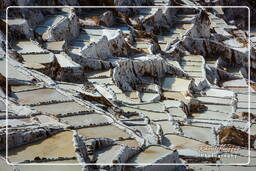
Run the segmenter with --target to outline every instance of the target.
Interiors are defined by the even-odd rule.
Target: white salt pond
[[[75,156],[76,156],[75,150],[74,148],[72,138],[73,140],[73,133],[70,131],[65,131],[60,133],[59,133],[40,141],[15,148],[9,150],[9,160],[13,162],[15,162],[27,160],[34,160],[37,156],[41,158],[45,157],[46,158],[70,157]]]
[[[215,136],[213,132],[212,128],[201,127],[191,126],[181,126],[181,128],[185,136],[193,138],[197,140],[203,141],[204,142],[208,142],[209,144],[213,144],[215,143],[214,138],[215,140]]]
[[[19,103],[24,105],[35,104],[42,102],[58,101],[59,102],[64,101],[68,101],[69,98],[61,94],[57,91],[54,89],[44,88],[42,89],[33,90],[29,91],[19,92],[15,93],[15,94],[18,98]]]
[[[90,114],[79,115],[67,117],[64,117],[60,118],[60,122],[63,123],[74,126],[78,126],[82,125],[84,126],[88,126],[93,125],[91,126],[99,125],[108,124],[112,122],[112,121],[113,120],[108,117],[101,114],[94,113],[90,113]]]
[[[45,51],[40,47],[34,43],[30,41],[19,41],[14,48],[16,51],[17,49],[17,52],[22,54],[23,53],[44,53]]]
[[[53,62],[54,59],[53,56],[52,56],[48,53],[43,53],[41,54],[22,54],[22,57],[26,62],[35,63],[45,64]]]
[[[150,146],[143,151],[131,158],[128,162],[131,163],[153,163],[157,160],[168,155],[172,154],[173,152],[172,150],[159,146]]]
[[[136,108],[134,108],[126,106],[119,107],[122,109],[126,112],[134,112],[141,113],[148,117],[152,120],[164,119],[168,119],[168,117],[166,113],[162,112],[156,112],[144,110]]]
[[[187,91],[189,87],[190,83],[191,85],[191,80],[184,79],[180,78],[167,77],[163,80],[162,87],[163,89],[173,91]]]
[[[118,140],[120,137],[124,138],[128,138],[129,136],[129,134],[123,130],[115,126],[111,125],[103,125],[105,126],[100,126],[84,128],[78,129],[78,133],[82,136],[86,137],[87,138],[98,138],[103,137],[107,138],[114,139]]]
[[[89,111],[89,108],[85,106],[80,105],[79,103],[73,102],[61,102],[63,103],[46,104],[47,105],[34,106],[33,109],[35,109],[43,113],[44,114],[58,115],[61,114],[63,115],[73,113],[80,113],[84,112]]]

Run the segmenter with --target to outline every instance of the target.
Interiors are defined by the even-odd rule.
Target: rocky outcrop
[[[208,81],[212,84],[220,86],[222,86],[222,83],[226,81],[231,80],[239,79],[240,77],[233,75],[221,69],[220,69],[207,65],[205,68],[206,73],[206,77]]]
[[[75,13],[72,9],[70,13],[67,18],[65,15],[59,22],[54,23],[42,36],[43,40],[48,41],[60,41],[64,40],[69,41],[73,39],[79,35],[79,25],[78,18]]]
[[[230,24],[234,24],[240,28],[243,29],[248,29],[248,19],[249,13],[247,7],[250,9],[251,18],[254,18],[256,15],[256,11],[255,9],[256,5],[255,1],[245,0],[239,0],[241,1],[233,0],[225,1],[221,0],[218,0],[214,1],[199,1],[200,4],[206,6],[238,6],[238,7],[239,8],[218,8],[212,9],[217,16],[221,16],[222,17]],[[254,20],[251,20],[251,25],[255,25],[256,23]],[[239,6],[247,6],[245,7],[239,7]]]
[[[143,21],[143,24],[148,25],[150,25],[152,30],[152,32],[156,33],[156,34],[160,32],[162,30],[166,30],[166,31],[170,29],[170,26],[168,21],[170,21],[172,17],[173,16],[168,16],[169,18],[168,20],[164,13],[162,9],[159,9],[151,15],[146,17]]]
[[[110,27],[114,25],[115,19],[114,21],[114,16],[112,11],[108,11],[104,13],[100,16],[100,22],[104,25],[108,27]]]
[[[92,58],[103,59],[103,60],[110,57],[119,56],[128,56],[128,54],[130,54],[131,47],[128,45],[124,38],[123,33],[119,30],[103,30],[103,35],[97,42],[93,43],[88,46],[84,46],[81,51],[82,55],[83,56],[87,58]]]
[[[123,90],[130,91],[137,88],[136,87],[136,86],[143,83],[158,82],[159,84],[160,79],[164,77],[166,74],[175,75],[179,77],[189,77],[188,75],[178,68],[172,65],[168,64],[162,59],[158,56],[150,55],[146,56],[145,56],[138,58],[136,59],[138,60],[124,60],[119,62],[117,67],[114,68],[113,75],[113,79],[116,85],[122,89]],[[146,81],[145,77],[149,77],[152,78]]]
[[[219,34],[211,30],[215,30],[211,27],[211,23],[208,15],[205,11],[201,11],[197,16],[193,26],[185,35],[181,42],[177,44],[177,48],[183,47],[191,53],[194,54],[200,54],[206,58],[210,57],[214,58],[219,57],[217,67],[232,67],[231,65],[241,66],[241,72],[246,79],[248,76],[248,60],[249,50],[252,51],[252,49],[248,49],[248,43],[239,44],[239,40],[231,35],[231,37],[224,36]],[[254,80],[256,79],[255,74],[255,68],[253,63],[251,66],[251,79]],[[254,53],[251,53],[250,59],[254,59],[255,57]],[[224,30],[226,28],[221,28]]]
[[[249,143],[253,146],[254,142],[256,138],[256,137],[252,135],[248,135],[248,133],[242,131],[237,129],[233,126],[232,127],[228,127],[224,128],[218,132],[219,139],[219,143],[222,144],[230,144],[239,146],[244,147],[248,147]],[[248,136],[251,136],[251,142],[248,142]]]

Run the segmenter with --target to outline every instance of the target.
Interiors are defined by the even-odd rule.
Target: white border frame
[[[8,60],[9,56],[8,49],[8,10],[11,8],[66,8],[64,7],[71,8],[164,8],[162,9],[171,8],[225,8],[246,8],[248,11],[248,72],[248,78],[249,82],[248,87],[248,112],[250,113],[250,97],[251,93],[250,86],[250,69],[251,65],[250,61],[251,51],[250,52],[251,47],[251,43],[250,38],[251,30],[250,21],[251,15],[250,8],[247,6],[198,6],[194,5],[196,6],[8,6],[6,9],[6,77],[6,131],[6,154],[5,158],[8,165],[17,166],[30,165],[42,165],[40,166],[47,165],[73,165],[77,166],[78,165],[82,166],[101,165],[125,166],[135,166],[158,165],[174,165],[178,166],[182,165],[186,166],[187,165],[194,165],[217,166],[228,166],[241,165],[245,166],[250,164],[250,147],[251,149],[250,140],[250,135],[251,123],[250,114],[249,115],[249,119],[248,124],[249,122],[248,151],[248,162],[246,163],[233,163],[227,164],[205,163],[200,163],[202,164],[196,163],[138,163],[119,163],[115,164],[111,163],[90,163],[86,164],[80,163],[53,163],[55,164],[47,163],[31,163],[27,164],[23,163],[12,163],[8,161],[8,80]]]

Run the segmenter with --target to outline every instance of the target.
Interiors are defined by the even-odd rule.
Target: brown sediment
[[[248,121],[249,119],[249,114],[250,116],[250,120],[255,120],[256,119],[256,115],[248,112],[242,112],[235,114],[233,118],[235,119],[244,120]]]
[[[239,130],[233,126],[229,127],[227,127],[218,132],[219,138],[220,145],[221,144],[230,144],[244,147],[248,147],[249,144],[248,139],[248,133],[244,132],[240,130]],[[254,142],[255,138],[256,137],[251,135],[251,146]]]

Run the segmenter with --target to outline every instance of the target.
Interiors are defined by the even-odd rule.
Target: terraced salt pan
[[[245,79],[237,79],[235,80],[225,81],[223,84],[223,85],[225,88],[228,87],[248,87],[248,86]]]
[[[186,65],[181,68],[186,72],[202,72],[202,67],[201,66],[193,65]]]
[[[249,109],[247,108],[237,108],[236,111],[236,113],[245,112],[249,112]],[[256,113],[256,109],[252,108],[254,109],[250,109],[250,112],[254,114]]]
[[[117,140],[121,138],[128,138],[129,136],[129,134],[123,130],[115,126],[111,125],[103,125],[105,126],[100,126],[84,128],[78,129],[78,133],[82,136],[86,137],[87,138],[99,138],[101,137],[113,139]]]
[[[237,93],[237,98],[239,102],[248,102],[249,101],[249,97],[247,93]],[[251,92],[250,101],[252,103],[256,103],[256,94]]]
[[[28,125],[33,123],[29,120],[31,119],[8,119],[8,126],[15,127]],[[0,127],[5,127],[6,125],[6,119],[2,119],[4,120],[0,120]]]
[[[57,60],[59,64],[62,68],[80,68],[81,66],[77,63],[73,61],[72,60],[71,58],[62,54],[55,54]]]
[[[75,102],[64,102],[62,103],[58,103],[43,105],[38,106],[34,106],[33,109],[35,109],[43,113],[44,114],[49,114],[54,115],[56,116],[60,114],[64,115],[72,113],[76,114],[78,113],[87,112],[91,110],[88,107],[84,106],[81,105]]]
[[[155,112],[143,110],[137,108],[133,108],[126,106],[121,106],[123,107],[119,107],[126,112],[134,112],[141,113],[148,117],[152,120],[164,119],[168,119],[168,117],[166,113],[162,112]]]
[[[208,96],[200,96],[202,97],[197,97],[197,99],[206,104],[218,104],[227,105],[231,105],[232,103],[232,99],[228,98],[211,97]]]
[[[194,113],[192,114],[193,118],[200,119],[204,119],[219,120],[227,120],[231,119],[231,113],[224,113],[213,111],[206,111],[202,113]]]
[[[73,133],[70,131],[66,131],[59,133],[47,138],[48,139],[41,140],[37,142],[19,147],[12,149],[9,150],[9,159],[11,162],[15,162],[27,160],[34,160],[37,156],[41,158],[45,157],[46,158],[70,157],[75,156],[77,156],[76,155],[72,140],[73,138]]]
[[[151,125],[133,125],[135,126],[131,126],[129,127],[133,129],[137,131],[135,132],[140,132],[140,135],[148,141],[149,141],[150,144],[155,144],[155,136],[152,129]]]
[[[140,101],[139,97],[136,95],[137,96],[133,96],[133,98],[131,98],[128,96],[126,96],[130,94],[127,93],[120,93],[116,94],[117,101],[118,100],[129,104],[134,103],[139,103]],[[135,94],[131,94],[131,96],[133,95]]]
[[[141,88],[140,86],[142,92],[149,93],[157,93],[158,91],[158,85],[154,84],[144,84],[144,86],[143,84]]]
[[[47,42],[46,41],[45,46],[48,50],[57,51],[62,51],[65,43],[65,41],[53,41],[51,42]]]
[[[163,36],[159,35],[157,36],[159,44],[160,43],[164,43],[173,42],[178,36],[179,38],[179,35],[174,33],[175,34],[171,33],[170,34],[169,33],[167,37],[167,35]]]
[[[210,128],[191,126],[181,126],[181,128],[183,132],[186,137],[191,137],[197,140],[198,140],[209,143],[210,144],[215,144],[214,138],[215,140],[215,135],[213,133],[212,129]]]
[[[94,113],[90,113],[92,114],[79,115],[67,117],[60,118],[60,122],[63,123],[65,123],[69,125],[75,126],[79,126],[83,125],[84,126],[95,125],[99,125],[108,124],[112,122],[112,121],[113,120],[108,117],[101,114]]]
[[[41,54],[22,54],[22,58],[27,62],[32,63],[36,63],[45,64],[53,62],[54,59],[53,56],[52,56],[48,53],[49,54],[45,53],[43,55],[43,53]]]
[[[162,112],[164,111],[164,106],[160,103],[159,103],[155,102],[157,103],[153,103],[139,104],[135,104],[131,106],[137,108],[144,110],[149,110],[153,111]]]
[[[154,100],[155,99],[160,99],[160,95],[157,93],[140,93],[141,100],[144,102],[150,102]]]
[[[180,101],[172,100],[166,100],[162,101],[162,103],[165,107],[166,108],[176,107],[180,107],[181,103]]]
[[[34,43],[30,41],[20,41],[15,45],[14,49],[18,51],[17,52],[21,54],[26,53],[43,53],[46,51],[44,50],[40,47]]]
[[[191,124],[191,126],[208,127],[217,127],[221,124],[223,124],[222,120],[221,122],[220,120],[219,123],[215,121],[211,122],[207,121],[204,122],[200,121],[192,121]]]
[[[75,49],[70,48],[72,49],[69,49],[69,53],[72,54],[73,54],[77,55],[82,56],[81,49],[73,48]]]
[[[8,17],[8,23],[7,22],[7,20],[3,19],[4,23],[5,22],[9,25],[19,25],[26,24],[26,20],[23,18],[12,18]]]
[[[201,151],[202,147],[210,147],[208,148],[212,147],[208,145],[199,141],[195,140],[185,137],[177,135],[170,134],[166,134],[164,139],[163,144],[167,146],[171,146],[172,148],[177,149],[180,155],[189,155],[189,156],[193,155],[197,155],[201,153],[207,154],[211,154],[214,152],[210,151]]]
[[[168,99],[174,99],[180,101],[188,101],[188,97],[187,99],[182,92],[177,92],[167,91],[163,91],[163,96]]]
[[[205,105],[207,106],[209,112],[210,111],[217,111],[223,113],[232,113],[233,107],[228,105],[220,105],[210,104]]]
[[[27,90],[32,90],[40,87],[36,86],[37,85],[18,85],[16,86],[11,86],[11,90],[14,92],[17,92]]]
[[[248,90],[248,86],[246,87],[224,87],[235,92],[247,92]]]
[[[38,63],[34,63],[28,62],[25,61],[24,63],[24,67],[28,68],[29,69],[42,70],[46,68],[43,64]]]
[[[162,84],[162,88],[165,90],[176,91],[187,91],[189,88],[190,83],[191,85],[191,80],[188,80],[180,78],[167,77],[163,80]]]
[[[185,117],[186,115],[182,109],[183,108],[171,107],[173,108],[169,108],[168,111],[172,116]]]
[[[173,151],[169,149],[159,146],[150,146],[143,151],[139,153],[130,159],[129,160],[128,162],[131,163],[153,163],[157,160],[170,154],[174,152]]]
[[[97,163],[101,164],[102,163],[113,163],[113,161],[118,154],[122,153],[121,150],[121,146],[119,145],[112,145],[114,146],[110,146],[102,149],[98,151],[96,151],[97,159]]]
[[[202,66],[202,62],[196,61],[183,61],[180,63],[183,69],[183,66],[199,66],[197,67],[201,66],[200,67]]]
[[[18,99],[19,103],[23,105],[36,104],[44,102],[56,101],[60,102],[67,101],[71,100],[69,98],[61,94],[57,91],[54,89],[47,88],[43,88],[43,89],[32,90],[30,91],[18,92],[14,94],[18,97]]]
[[[249,103],[247,102],[238,102],[237,105],[238,108],[242,108],[247,109],[249,108]],[[256,107],[256,103],[251,103],[251,104],[250,108],[253,109],[255,109]]]
[[[66,126],[61,123],[55,118],[50,116],[44,115],[36,115],[33,119],[35,118],[40,124],[50,126],[48,125],[61,126]]]
[[[101,28],[93,28],[87,27],[89,28],[84,28],[82,33],[86,33],[87,35],[102,36],[103,32],[103,29]]]
[[[185,56],[181,58],[185,61],[199,62],[202,62],[203,60],[202,61],[202,56],[192,55],[188,55],[190,56]]]
[[[235,95],[233,91],[221,89],[216,89],[210,88],[212,89],[208,89],[206,92],[207,97],[208,96],[216,97],[231,98],[235,96],[233,95]]]
[[[58,85],[60,87],[58,88],[65,89],[65,91],[75,91],[85,94],[89,94],[93,96],[102,96],[99,93],[92,90],[89,90],[85,88],[84,84],[73,84],[60,82]]]
[[[169,133],[176,133],[177,131],[174,127],[170,121],[159,121],[155,122],[155,123],[160,125],[162,129],[164,134]]]
[[[8,65],[8,74],[7,76],[6,69],[6,61],[4,60],[0,60],[0,73],[4,76],[9,79],[13,79],[13,78],[15,79],[27,81],[31,81],[33,78],[24,74],[16,69],[14,66],[10,65]]]
[[[126,139],[128,140],[117,141],[117,143],[125,146],[132,147],[136,148],[140,146],[138,142],[134,139]]]
[[[100,35],[89,35],[85,33],[81,33],[77,38],[76,40],[79,41],[85,41],[89,43],[90,42],[95,42],[99,40],[102,36]]]

